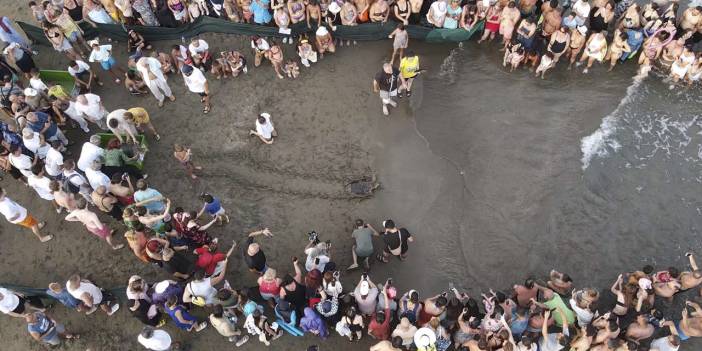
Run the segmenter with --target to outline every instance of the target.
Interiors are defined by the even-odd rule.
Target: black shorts
[[[207,93],[203,92],[199,93],[196,93],[200,96],[203,97],[207,97],[208,95]]]
[[[117,299],[112,293],[111,293],[103,289],[101,289],[102,296],[102,300],[100,304],[101,306],[104,305],[110,306],[111,305],[118,300]]]
[[[17,297],[20,299],[19,300],[17,307],[13,310],[11,312],[18,314],[22,314],[25,312],[26,306],[26,302],[25,298],[21,297]]]

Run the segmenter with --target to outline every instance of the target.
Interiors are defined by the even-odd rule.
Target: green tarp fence
[[[47,288],[35,288],[17,285],[9,284],[0,284],[0,287],[22,294],[28,296],[35,296],[45,300],[54,300],[51,296],[47,295],[46,292]],[[107,289],[108,292],[117,297],[123,300],[126,299],[126,287],[116,287],[111,289]]]
[[[287,36],[278,32],[278,28],[265,26],[237,23],[222,19],[203,16],[193,23],[177,28],[132,26],[125,27],[141,33],[147,41],[176,40],[182,38],[188,39],[197,35],[205,33],[223,33],[249,36],[256,35],[270,37],[282,37]],[[429,42],[459,42],[469,40],[474,33],[482,30],[484,24],[480,21],[470,32],[463,29],[435,29],[422,26],[410,25],[406,27],[411,39]],[[347,40],[356,40],[360,41],[383,40],[396,28],[397,23],[390,21],[386,23],[366,23],[353,26],[337,26],[337,30],[333,32],[333,37]],[[126,40],[127,33],[122,25],[114,24],[115,25],[99,24],[95,27],[85,23],[79,24],[84,32],[84,37],[90,39],[98,36],[111,38],[117,40]],[[41,28],[22,22],[17,22],[31,40],[38,43],[50,45]],[[304,22],[291,26],[292,35],[296,36],[307,33],[314,34],[313,29],[309,29]]]

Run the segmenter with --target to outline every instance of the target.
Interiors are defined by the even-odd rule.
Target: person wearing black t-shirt
[[[388,259],[391,254],[403,261],[406,257],[409,246],[408,243],[414,241],[412,236],[406,228],[397,228],[393,220],[389,219],[383,222],[384,230],[382,236],[385,246],[382,254],[377,258],[383,262],[388,262]]]
[[[390,105],[396,108],[397,104],[391,97],[397,96],[398,86],[400,85],[404,86],[405,84],[404,78],[400,75],[400,71],[392,66],[390,63],[385,63],[382,70],[376,74],[373,83],[373,91],[379,94],[382,104],[382,110],[384,115],[389,115],[389,111],[387,105]]]
[[[273,236],[269,229],[265,227],[265,229],[250,233],[242,246],[242,253],[244,261],[251,272],[261,275],[265,272],[267,268],[265,255],[261,249],[258,243],[254,242],[254,237],[260,235],[271,237]]]
[[[169,247],[164,247],[162,251],[162,255],[163,267],[165,269],[175,277],[181,280],[187,280],[193,272],[194,268],[194,264],[183,255],[175,251]]]

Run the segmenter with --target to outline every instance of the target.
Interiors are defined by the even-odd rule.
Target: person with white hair
[[[30,151],[34,153],[37,158],[41,159],[45,159],[50,146],[46,141],[43,135],[34,131],[30,128],[27,127],[22,130],[22,138],[24,146]]]
[[[395,68],[389,63],[384,63],[381,71],[376,74],[373,83],[373,91],[379,94],[382,104],[382,110],[384,115],[389,115],[388,105],[396,108],[397,104],[391,97],[397,96],[398,88],[405,85],[405,81],[399,70]]]
[[[100,137],[97,135],[92,135],[89,140],[89,142],[84,143],[81,149],[80,155],[78,160],[77,165],[80,170],[84,171],[89,168],[94,161],[99,158],[104,157],[106,151],[100,146]]]
[[[269,113],[260,113],[255,122],[256,130],[250,130],[250,136],[257,136],[263,143],[271,145],[274,141],[274,137],[277,137],[277,133],[275,129]]]
[[[146,84],[154,96],[158,101],[158,106],[162,108],[166,96],[172,101],[176,100],[164,76],[161,68],[161,64],[158,59],[146,56],[138,59],[136,63],[136,68],[141,74]]]
[[[174,350],[177,343],[173,343],[171,336],[165,330],[159,329],[154,329],[153,327],[145,326],[137,338],[138,342],[148,350],[159,351],[163,351]]]
[[[94,190],[101,186],[108,187],[111,183],[109,177],[101,171],[102,164],[97,158],[86,171],[85,169],[85,174],[91,188]]]

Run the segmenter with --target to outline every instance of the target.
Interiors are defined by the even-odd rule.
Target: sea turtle
[[[355,178],[350,179],[345,188],[350,195],[354,197],[363,198],[372,196],[374,191],[380,187],[380,183],[376,179],[376,175],[370,176],[363,176]]]

